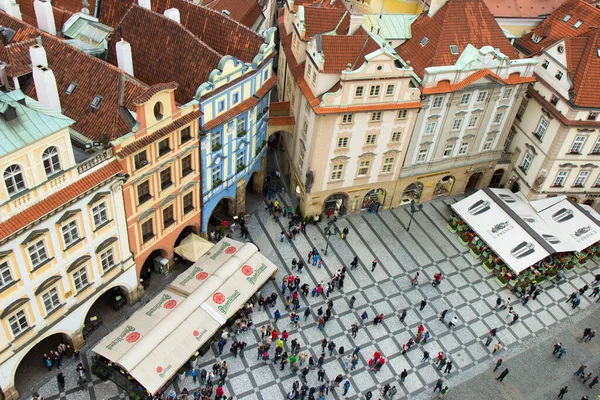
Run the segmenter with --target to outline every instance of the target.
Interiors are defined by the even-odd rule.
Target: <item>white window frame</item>
[[[363,161],[359,161],[359,166],[357,172],[357,176],[364,177],[364,176],[368,176],[370,171],[371,161],[369,160],[361,160]]]
[[[557,70],[556,75],[555,73],[555,78],[560,81],[564,75],[564,74],[561,70]]]
[[[436,96],[433,101],[432,104],[432,109],[441,108],[443,104],[444,97],[442,96]]]
[[[464,118],[456,118],[458,119],[454,119],[451,129],[453,131],[461,130],[460,129],[462,125],[463,119]]]
[[[342,114],[342,124],[352,124],[353,122],[353,115],[352,113]]]
[[[57,173],[57,172],[61,171],[61,167],[60,158],[58,150],[55,146],[50,146],[43,151],[42,158],[46,176],[50,176]]]
[[[238,151],[236,158],[236,169],[241,167],[244,166],[244,157],[245,155],[243,150],[239,152]]]
[[[532,154],[528,152],[526,152],[520,165],[520,167],[526,175],[528,171],[532,164],[534,158]]]
[[[337,148],[340,149],[344,149],[348,147],[349,139],[348,137],[339,137],[337,143]]]
[[[463,105],[469,104],[469,103],[471,99],[471,93],[466,93],[461,96],[460,104]]]
[[[599,175],[595,182],[594,187],[600,187],[600,175]]]
[[[402,120],[407,118],[408,112],[408,110],[404,109],[398,111],[396,119]]]
[[[569,174],[569,171],[563,170],[559,171],[558,172],[553,183],[553,187],[563,187]]]
[[[549,126],[549,120],[541,116],[540,121],[539,121],[535,131],[534,130],[534,134],[538,139],[542,140]]]
[[[371,117],[370,121],[373,122],[380,122],[382,119],[382,111],[371,112]]]
[[[372,146],[376,145],[377,139],[378,134],[369,134],[366,136],[365,145],[366,146]]]
[[[381,87],[380,85],[371,85],[369,91],[369,97],[375,97],[380,95],[380,91]]]
[[[13,314],[12,316],[7,319],[9,327],[13,335],[13,338],[16,338],[30,327],[27,315],[24,309],[21,309]]]
[[[543,68],[547,70],[550,64],[550,61],[548,59],[544,59],[544,60],[541,65],[542,67]]]
[[[0,262],[0,289],[8,286],[14,282],[14,279],[9,261],[5,260],[6,261]]]
[[[386,157],[383,162],[382,166],[382,170],[381,173],[383,174],[387,173],[391,173],[392,171],[395,160],[395,157]]]
[[[508,99],[512,96],[513,90],[513,88],[505,88],[503,91],[502,99]]]
[[[579,135],[578,137],[577,135],[570,148],[569,154],[580,154],[582,150],[586,140],[586,136],[583,136]]]
[[[477,101],[475,102],[479,103],[483,102],[487,99],[488,93],[487,91],[480,91],[478,94]]]
[[[426,128],[424,134],[427,135],[433,134],[435,130],[436,126],[436,121],[431,121],[426,124]]]
[[[88,287],[90,283],[87,270],[87,267],[84,267],[72,273],[73,283],[77,293],[84,289]]]
[[[336,164],[332,165],[331,180],[332,181],[338,181],[342,180],[344,168],[344,164],[342,163],[338,163],[340,164]]]
[[[53,311],[60,307],[62,303],[61,304],[60,294],[56,286],[55,286],[44,292],[41,297],[45,308],[46,314],[49,314]]]
[[[422,163],[427,161],[428,151],[429,153],[429,148],[421,148],[417,154],[416,163]]]
[[[15,196],[24,191],[27,190],[27,186],[23,170],[18,164],[13,164],[8,166],[5,170],[3,174],[3,178],[5,186],[10,197]]]
[[[500,124],[502,121],[504,113],[500,112],[497,112],[494,117],[493,124]]]
[[[395,85],[394,84],[390,84],[386,86],[386,96],[392,96],[394,93],[395,89]]]
[[[360,85],[355,88],[355,92],[354,97],[363,97],[364,93],[364,86]]]
[[[109,248],[100,254],[100,261],[103,273],[105,273],[109,271],[116,266],[116,259],[113,248]]]
[[[574,187],[581,187],[585,186],[585,184],[590,174],[590,171],[580,171],[576,178],[574,182]]]
[[[401,131],[397,131],[392,133],[391,140],[392,143],[399,143],[401,140],[402,136],[402,132]]]
[[[446,144],[443,154],[443,158],[451,157],[454,149],[454,144],[448,144],[447,146]]]
[[[458,155],[463,155],[467,154],[470,142],[462,142],[459,148]]]
[[[40,238],[40,239],[31,244],[27,245],[27,250],[30,261],[34,269],[43,264],[49,260],[48,253],[46,247],[45,238]]]
[[[61,225],[61,232],[65,246],[68,247],[73,244],[77,242],[80,238],[77,220],[78,219],[74,218]]]
[[[482,151],[490,151],[492,148],[493,143],[495,138],[493,137],[487,137],[482,147]]]
[[[591,154],[600,154],[600,138],[598,138],[592,150]]]
[[[479,117],[477,116],[471,116],[468,123],[467,128],[474,128],[478,125],[477,124]]]
[[[211,172],[211,176],[212,182],[214,185],[215,181],[220,180],[222,181],[221,166],[221,165],[216,165],[212,167]]]
[[[105,200],[92,207],[92,213],[94,225],[95,229],[104,224],[109,220],[107,206]]]

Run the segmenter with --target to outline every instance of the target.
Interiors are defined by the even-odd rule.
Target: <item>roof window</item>
[[[459,49],[457,45],[450,45],[450,49],[452,54],[457,54],[459,53]]]
[[[567,14],[563,19],[563,22],[566,22],[570,20],[572,16],[571,14]]]
[[[90,105],[94,110],[98,110],[101,103],[103,99],[103,96],[99,95],[96,95],[92,101]]]
[[[428,37],[424,37],[420,42],[421,46],[423,46],[423,47],[429,43],[430,39]]]
[[[533,35],[532,33],[532,37],[531,40],[535,43],[537,44],[538,43],[542,40],[542,39],[543,38],[538,35],[534,33]]]
[[[572,26],[576,29],[578,29],[583,23],[583,21],[579,20]]]
[[[73,81],[71,81],[67,88],[65,92],[67,95],[71,95],[74,91],[77,86],[77,82]]]
[[[600,59],[600,48],[597,48],[597,55]]]

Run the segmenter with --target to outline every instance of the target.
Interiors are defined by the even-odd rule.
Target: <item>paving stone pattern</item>
[[[595,262],[568,275],[568,281],[557,285],[552,282],[544,282],[542,295],[523,306],[513,297],[512,304],[520,317],[519,322],[508,327],[508,312],[494,309],[497,296],[510,297],[511,293],[497,285],[493,278],[445,226],[451,212],[448,206],[457,199],[447,197],[424,204],[423,212],[416,214],[409,233],[405,232],[411,215],[406,207],[383,211],[378,214],[354,214],[338,219],[335,225],[341,230],[347,226],[350,231],[346,241],[332,235],[322,269],[309,265],[299,277],[313,287],[320,282],[327,282],[342,265],[348,266],[355,254],[360,258],[359,268],[348,271],[343,292],[335,291],[330,297],[334,302],[334,314],[322,332],[317,327],[315,318],[318,307],[327,308],[325,296],[301,298],[300,315],[309,304],[313,315],[297,329],[292,326],[281,302],[281,279],[290,272],[291,260],[295,257],[306,261],[307,254],[314,246],[323,252],[327,244],[324,232],[325,220],[318,226],[307,226],[307,235],[298,235],[292,244],[279,242],[279,234],[288,221],[285,217],[276,223],[263,206],[259,207],[250,218],[251,239],[269,259],[276,263],[280,269],[275,280],[266,284],[262,292],[267,295],[274,291],[279,295],[277,307],[283,314],[276,326],[279,331],[286,330],[301,343],[301,351],[307,351],[317,360],[321,349],[320,343],[324,336],[345,348],[345,355],[351,353],[355,346],[360,346],[360,362],[354,371],[344,371],[343,356],[336,353],[331,357],[327,355],[324,367],[329,381],[341,373],[352,385],[347,396],[342,396],[342,389],[337,389],[327,397],[357,399],[370,390],[377,399],[382,386],[388,383],[399,388],[397,397],[427,398],[437,379],[444,374],[430,361],[422,362],[422,351],[426,349],[434,358],[438,351],[443,351],[453,362],[454,366],[448,378],[471,374],[490,364],[499,354],[492,355],[493,344],[486,348],[485,339],[491,328],[498,328],[498,337],[503,343],[502,356],[508,351],[518,351],[520,346],[570,318],[574,313],[585,312],[595,304],[584,296],[579,310],[573,310],[565,300],[571,293],[592,280],[595,273],[600,270]],[[299,376],[288,368],[281,372],[278,365],[257,360],[257,348],[261,333],[256,329],[234,337],[248,343],[244,358],[235,358],[228,352],[230,342],[220,356],[216,345],[201,359],[200,368],[210,369],[215,360],[226,360],[229,365],[226,393],[237,399],[284,399]],[[48,399],[115,399],[127,397],[115,384],[93,380],[85,391],[76,390],[74,376],[67,379],[67,392],[57,394],[56,380],[49,381],[39,392]],[[433,337],[424,345],[418,345],[405,354],[401,355],[401,345],[416,335],[417,326],[423,323]],[[367,361],[377,349],[389,362],[376,374],[368,368]],[[253,317],[257,329],[272,320],[274,309],[255,311]],[[355,339],[350,336],[350,325],[361,320],[360,316],[366,309],[370,319],[359,331]],[[457,315],[460,323],[452,330],[437,319],[443,309],[450,309],[446,321]],[[181,388],[194,389],[197,385],[188,377],[172,386],[178,393]],[[430,284],[437,270],[444,274],[443,282],[436,288]],[[308,374],[308,381],[311,386],[318,386],[316,369]],[[374,326],[372,321],[376,313],[385,313],[384,323]],[[418,287],[413,288],[409,282],[417,271],[420,275]],[[409,374],[403,385],[399,383],[399,373],[406,368]],[[353,294],[356,298],[354,309],[350,309],[348,301]],[[419,302],[427,298],[427,307],[419,312]],[[405,308],[408,312],[403,324],[398,317]],[[378,260],[377,268],[371,274],[371,264],[374,259]],[[284,194],[281,198],[286,205],[289,201]]]

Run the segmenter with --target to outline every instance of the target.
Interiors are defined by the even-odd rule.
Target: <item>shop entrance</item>
[[[382,207],[385,201],[386,193],[384,189],[379,188],[377,189],[373,189],[368,192],[364,197],[361,206],[361,211],[368,211],[372,213],[376,213],[380,207]]]
[[[499,188],[503,177],[504,171],[503,169],[499,169],[494,172],[490,181],[489,186],[491,188]]]
[[[484,173],[478,172],[470,176],[470,177],[465,188],[465,191],[473,189],[476,189],[483,174]]]
[[[331,214],[343,215],[347,209],[348,196],[344,193],[337,193],[330,196],[325,200],[323,212],[327,215],[331,210]]]
[[[409,185],[404,189],[401,200],[400,205],[407,204],[413,200],[418,201],[422,194],[423,188],[423,184],[420,182],[414,182]]]
[[[451,193],[453,186],[455,182],[455,178],[452,176],[444,176],[441,180],[437,182],[433,195],[435,196],[446,195]]]

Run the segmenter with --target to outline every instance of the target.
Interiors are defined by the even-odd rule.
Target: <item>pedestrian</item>
[[[416,272],[416,273],[412,279],[411,282],[412,287],[416,287],[418,283],[419,273],[420,272]]]
[[[275,324],[278,320],[281,316],[281,314],[279,310],[277,309],[274,313]]]
[[[408,374],[407,370],[405,369],[401,372],[400,377],[400,382],[403,384],[404,383],[406,378]]]
[[[447,309],[446,309],[441,312],[439,320],[444,323],[445,323],[445,319],[446,315],[447,314],[449,310]]]
[[[588,296],[591,297],[595,297],[599,295],[600,293],[600,287],[597,286],[593,288],[592,293]]]
[[[577,292],[573,292],[567,299],[566,302],[573,302],[577,296],[578,294]]]
[[[559,352],[562,346],[562,343],[561,342],[558,342],[554,345],[554,349],[552,354],[555,355]]]
[[[503,363],[503,359],[501,358],[499,358],[496,363],[494,368],[493,372],[496,372],[502,364]]]
[[[512,321],[508,324],[511,325],[512,325],[518,321],[519,317],[519,316],[516,312],[513,315],[513,317]]]
[[[375,272],[374,271],[376,268],[377,264],[377,260],[375,258],[372,263],[372,267],[371,272]]]
[[[440,391],[439,399],[443,399],[447,393],[449,389],[448,386],[444,386]]]
[[[362,313],[361,318],[361,323],[363,324],[366,322],[364,321],[368,319],[368,314],[366,310]]]
[[[486,347],[490,345],[493,340],[493,336],[490,334],[489,333],[487,337],[486,344],[485,342]]]
[[[458,318],[455,314],[455,317],[454,315],[452,319],[448,324],[448,326],[451,328],[455,326],[458,322]]]
[[[501,306],[503,301],[502,297],[498,296],[497,300],[496,301],[496,308],[500,307]]]
[[[580,305],[581,301],[579,297],[576,297],[574,301],[573,302],[572,309],[574,309],[578,307]]]
[[[425,298],[421,300],[420,305],[420,310],[423,310],[427,304],[427,302]]]
[[[453,364],[452,360],[449,360],[446,365],[445,371],[443,372],[448,373],[450,373],[452,369],[453,365]]]
[[[498,340],[494,346],[494,349],[492,353],[493,354],[501,349],[502,345],[501,347],[501,342]]]
[[[599,376],[595,376],[592,380],[590,384],[589,385],[590,389],[591,388],[597,384],[599,380]]]
[[[568,394],[568,386],[566,386],[560,389],[558,396],[559,399],[563,399],[564,396],[567,392]]]
[[[348,392],[351,386],[350,382],[348,381],[350,380],[346,380],[343,387],[344,387],[343,395],[345,396]]]
[[[587,366],[583,364],[575,371],[574,375],[578,376],[582,376],[584,373]]]
[[[592,377],[592,373],[590,372],[586,374],[585,373],[585,377],[583,374],[580,378],[582,382],[582,384],[586,384],[591,378]]]
[[[443,378],[439,378],[434,388],[433,392],[436,392],[438,390],[442,390],[445,379]]]
[[[585,340],[587,343],[587,341],[591,341],[595,336],[596,332],[597,331],[594,330],[590,331],[590,332]]]
[[[424,362],[429,360],[430,358],[430,353],[426,350],[424,350],[423,353],[423,357],[421,361]]]
[[[495,379],[497,380],[501,382],[502,382],[505,377],[509,374],[509,370],[507,368],[502,371],[502,373]]]
[[[328,348],[330,352],[330,357],[331,357],[336,347],[336,344],[332,341],[330,341],[328,345]]]
[[[59,392],[63,392],[65,388],[65,378],[62,372],[59,372],[57,376],[57,382],[59,390]],[[597,382],[597,378],[596,376],[596,380]]]
[[[310,308],[311,307],[307,306],[304,313],[304,321],[307,321],[310,315],[311,311],[310,312]]]
[[[403,323],[404,323],[404,320],[407,314],[407,310],[405,309],[404,309],[401,314],[399,318],[400,322]]]
[[[438,370],[440,370],[441,371],[446,364],[447,363],[447,359],[446,357],[442,357],[441,361],[440,359],[439,361]]]
[[[356,300],[356,297],[354,295],[350,298],[349,307],[351,309],[353,309],[354,304]]]
[[[318,374],[318,381],[323,382],[324,380],[325,373],[324,369],[320,368],[322,369],[319,369]]]
[[[560,350],[559,350],[557,358],[562,358],[566,353],[566,348],[565,346],[561,346]]]

